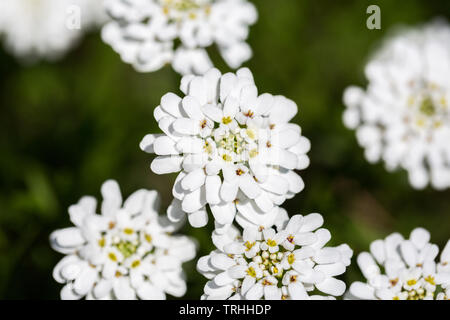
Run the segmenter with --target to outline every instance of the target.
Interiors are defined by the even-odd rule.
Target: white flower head
[[[216,43],[220,53],[228,65],[233,68],[237,68],[244,62],[251,58],[252,50],[246,42],[249,26],[255,23],[257,19],[257,13],[254,5],[246,0],[106,0],[106,7],[113,21],[104,26],[102,33],[103,40],[119,53],[123,61],[132,64],[139,72],[150,72],[158,70],[166,64],[171,64],[176,71],[181,74],[202,74],[212,67],[206,48]]]
[[[8,1],[2,0],[0,4],[0,36],[3,35],[6,49],[25,62],[34,61],[40,59],[55,60],[62,56],[79,40],[84,32],[92,27],[103,23],[107,18],[103,7],[102,0],[18,0]],[[71,21],[80,22],[80,26],[73,26]]]
[[[404,31],[387,40],[382,48],[367,65],[365,71],[368,82],[366,91],[357,87],[349,87],[344,93],[344,102],[347,108],[342,117],[346,126],[356,130],[357,140],[364,149],[366,158],[370,162],[384,161],[388,171],[400,168],[407,170],[410,183],[414,188],[422,189],[430,183],[435,189],[444,189],[450,187],[450,77],[450,27],[444,23],[432,23],[421,28]]]
[[[259,229],[255,227],[245,228],[242,236],[234,226],[228,229],[226,235],[216,238],[215,242],[217,249],[206,256],[200,258],[197,265],[197,270],[209,279],[204,288],[202,299],[209,299],[220,300],[224,299],[269,300],[283,300],[332,299],[343,294],[346,286],[344,282],[335,278],[345,272],[353,253],[351,249],[345,244],[335,247],[324,246],[331,238],[330,232],[322,227],[323,219],[320,214],[314,213],[305,216],[296,215],[281,225],[271,228]]]
[[[196,254],[196,243],[188,237],[171,235],[182,225],[170,222],[164,217],[157,215],[159,197],[156,192],[142,189],[135,192],[122,204],[122,196],[118,185],[113,179],[104,183],[101,189],[103,200],[101,207],[101,214],[96,213],[96,199],[89,196],[84,197],[75,205],[69,207],[70,219],[75,226],[55,231],[51,234],[50,239],[53,249],[67,255],[54,267],[53,276],[56,281],[65,285],[61,292],[61,299],[113,299],[124,300],[140,298],[148,300],[165,299],[167,294],[179,297],[184,295],[186,291],[185,276],[182,269],[182,263],[193,259]]]
[[[158,174],[179,172],[173,188],[174,202],[169,211],[169,220],[178,221],[186,212],[190,223],[195,227],[202,227],[208,223],[207,204],[211,210],[218,229],[225,231],[235,218],[240,225],[244,227],[250,224],[266,227],[271,227],[280,211],[279,205],[302,190],[304,186],[303,180],[294,170],[305,169],[309,164],[309,159],[306,154],[310,148],[310,141],[301,135],[301,127],[289,121],[297,114],[297,105],[292,101],[282,96],[274,96],[266,93],[259,95],[251,73],[248,69],[244,68],[234,73],[221,74],[217,69],[212,69],[203,76],[184,76],[181,82],[181,91],[186,95],[182,98],[172,93],[164,95],[159,106],[154,110],[154,115],[163,134],[150,134],[144,137],[140,145],[142,150],[158,155],[151,164],[152,171]]]
[[[416,228],[411,233],[409,239],[404,239],[399,233],[394,233],[382,240],[376,240],[370,246],[370,251],[359,254],[357,262],[367,282],[354,282],[349,288],[348,299],[387,300],[449,300],[450,296],[450,240],[442,252],[439,263],[434,262],[439,253],[438,246],[430,243],[430,233],[422,228]]]

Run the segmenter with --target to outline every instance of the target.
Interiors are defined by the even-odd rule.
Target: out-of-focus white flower
[[[208,223],[207,203],[215,219],[217,230],[226,231],[226,227],[232,224],[237,211],[236,221],[242,226],[253,225],[267,227],[272,226],[280,210],[277,206],[293,196],[304,188],[303,179],[293,171],[304,169],[309,165],[309,159],[306,154],[310,148],[310,141],[301,135],[301,128],[296,124],[288,122],[297,114],[297,105],[292,101],[282,96],[274,96],[266,93],[259,95],[251,72],[244,67],[235,74],[229,73],[223,75],[216,69],[212,69],[203,76],[184,76],[181,82],[181,91],[186,95],[182,98],[172,93],[164,95],[159,106],[154,110],[154,115],[163,134],[150,134],[144,137],[140,145],[142,150],[159,155],[151,163],[151,170],[158,174],[179,172],[173,188],[174,201],[168,213],[171,220],[177,222],[186,212],[192,227],[203,227]]]
[[[255,23],[257,19],[257,13],[254,5],[246,0],[106,0],[106,7],[113,21],[107,24],[103,29],[102,35],[105,42],[111,45],[113,49],[119,53],[123,61],[132,64],[139,72],[151,72],[159,69],[166,64],[171,64],[178,73],[185,74],[203,74],[211,68],[212,64],[205,49],[215,43],[227,64],[233,68],[237,68],[251,57],[252,53],[251,49],[246,42],[249,26]]]
[[[171,235],[180,225],[169,222],[166,217],[160,217],[157,212],[159,199],[157,192],[140,189],[134,193],[122,204],[122,198],[118,184],[113,179],[104,183],[101,189],[103,200],[101,207],[101,214],[96,214],[96,200],[88,196],[83,198],[75,205],[69,207],[70,219],[75,226],[53,232],[50,237],[52,247],[57,251],[67,255],[54,267],[53,276],[56,281],[65,285],[61,292],[61,299],[117,299],[121,300],[136,299],[165,299],[167,294],[179,297],[184,295],[186,291],[185,277],[182,268],[182,263],[194,258],[196,254],[196,244],[188,237]]]
[[[365,156],[369,162],[384,161],[388,170],[402,168],[408,171],[409,181],[414,188],[423,188],[430,183],[435,189],[444,189],[450,187],[450,61],[450,27],[443,23],[433,23],[422,28],[405,31],[387,40],[382,48],[367,65],[365,71],[368,82],[367,91],[357,87],[349,87],[344,94],[344,102],[347,108],[342,117],[346,126],[355,130],[359,144],[365,148]]]
[[[205,284],[203,299],[241,299],[254,300],[262,299],[271,300],[290,299],[294,300],[317,299],[332,299],[343,294],[346,286],[344,282],[335,278],[345,272],[353,253],[351,249],[345,244],[335,247],[324,247],[331,237],[329,230],[321,228],[324,220],[320,214],[314,213],[306,216],[296,215],[289,220],[285,220],[274,228],[259,229],[255,227],[244,228],[243,237],[234,226],[228,229],[227,233],[215,239],[216,250],[205,256],[200,258],[197,265],[197,270],[210,280]],[[314,289],[331,296],[311,294]]]
[[[448,300],[450,296],[450,240],[441,254],[441,260],[437,265],[435,260],[439,252],[438,246],[429,242],[430,238],[429,232],[422,228],[416,228],[411,233],[409,239],[404,239],[399,233],[394,233],[382,240],[376,240],[370,246],[370,252],[363,252],[357,257],[357,262],[367,282],[354,282],[350,287],[347,297],[351,299],[386,300]]]
[[[106,21],[106,15],[103,6],[102,0],[2,0],[0,3],[0,35],[4,36],[5,46],[7,50],[25,61],[33,61],[41,58],[52,60],[59,58],[64,54],[78,41],[85,30],[87,30]],[[72,18],[77,18],[78,12],[80,15],[81,28],[72,28]]]

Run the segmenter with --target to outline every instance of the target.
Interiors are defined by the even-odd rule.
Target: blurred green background
[[[62,256],[49,248],[48,237],[52,230],[70,225],[66,208],[88,193],[98,198],[101,184],[108,178],[118,179],[125,197],[138,188],[157,189],[162,195],[162,214],[171,200],[171,186],[175,176],[156,176],[148,168],[152,157],[140,151],[138,144],[146,133],[159,132],[152,114],[162,95],[170,91],[178,93],[180,77],[169,67],[154,73],[140,74],[121,61],[116,53],[101,41],[98,33],[91,33],[59,63],[40,63],[26,68],[0,49],[0,299],[58,299],[61,286],[52,279],[51,270]],[[307,186],[304,191],[283,205],[290,214],[320,212],[325,216],[325,225],[333,234],[332,244],[348,243],[356,253],[367,249],[371,241],[397,230],[407,236],[414,227],[423,226],[432,232],[432,241],[443,247],[450,234],[450,190],[440,192],[430,189],[415,191],[409,186],[405,172],[387,173],[382,164],[374,165],[367,163],[352,131],[345,129],[340,118],[343,110],[342,92],[349,84],[366,85],[363,69],[369,55],[390,28],[400,23],[411,25],[426,22],[437,16],[450,18],[450,4],[449,0],[433,1],[356,1],[254,0],[259,12],[259,22],[251,28],[249,42],[256,54],[246,66],[251,68],[260,91],[285,95],[299,104],[299,112],[295,119],[312,143],[310,167],[301,173]],[[187,264],[188,292],[185,298],[199,299],[206,279],[195,271],[195,261]],[[196,230],[187,225],[182,231],[199,239],[199,256],[207,254],[212,248],[210,237],[212,226],[211,220],[207,228]],[[378,4],[381,8],[382,30],[366,29],[366,9],[369,4]],[[215,49],[211,48],[210,53],[217,67],[224,72],[229,71]],[[348,282],[362,277],[354,263],[343,278]]]

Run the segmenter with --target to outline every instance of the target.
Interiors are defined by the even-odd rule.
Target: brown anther
[[[399,279],[397,278],[393,279],[391,279],[390,282],[392,286],[394,286],[398,283]]]
[[[245,113],[244,114],[245,116],[251,118],[253,118],[254,114],[254,112],[250,110],[249,110]]]

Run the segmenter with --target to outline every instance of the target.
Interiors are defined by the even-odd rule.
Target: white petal
[[[110,294],[112,289],[112,281],[102,279],[96,284],[94,288],[93,293],[96,299],[101,299]]]
[[[67,228],[54,231],[50,236],[50,245],[54,250],[64,254],[68,254],[73,252],[83,245],[86,241],[83,236],[80,229],[76,227],[71,227]]]
[[[184,190],[193,191],[201,187],[205,182],[205,180],[206,176],[204,171],[201,167],[187,174],[181,181],[181,185]]]
[[[82,298],[84,296],[78,294],[74,292],[72,283],[67,283],[62,289],[60,293],[61,300],[78,300]]]
[[[181,205],[181,201],[174,199],[169,206],[167,210],[167,216],[170,221],[175,223],[181,221],[185,216],[185,212],[182,210]]]
[[[220,123],[222,122],[223,114],[222,110],[219,108],[213,105],[205,105],[202,109],[203,113],[212,120],[218,123]]]
[[[317,240],[318,239],[316,234],[311,232],[301,232],[303,233],[299,233],[294,236],[294,240],[295,244],[302,246],[305,246],[314,244]]]
[[[158,288],[154,286],[147,282],[145,282],[145,283],[141,285],[137,291],[137,294],[141,300],[163,300],[167,299],[165,293]]]
[[[235,280],[229,275],[228,271],[223,271],[223,272],[218,274],[214,279],[214,282],[219,286],[223,286],[229,284],[230,284]]]
[[[206,197],[206,201],[211,205],[219,204],[221,200],[219,193],[220,195],[221,180],[219,176],[217,175],[206,176],[205,183]]]
[[[180,118],[176,120],[175,120],[173,124],[173,127],[176,132],[180,134],[187,135],[195,135],[199,133],[200,131],[200,125],[199,120],[195,120],[188,118]]]
[[[253,178],[253,177],[248,174],[245,174],[239,178],[239,186],[242,191],[248,198],[253,199],[257,198],[261,193],[261,189]]]
[[[177,172],[181,170],[181,165],[184,158],[181,156],[158,156],[152,161],[151,165],[151,169],[154,173],[159,174],[165,174],[170,173]]]
[[[238,111],[239,107],[239,103],[236,98],[235,100],[233,97],[228,97],[225,102],[224,104],[223,115],[225,117],[229,117],[232,119],[233,119]]]
[[[346,268],[344,264],[340,262],[336,262],[336,263],[327,264],[323,264],[315,266],[314,270],[322,272],[328,276],[332,277],[340,275],[344,273],[346,269]]]
[[[243,281],[242,284],[241,290],[241,294],[244,295],[248,292],[249,289],[253,287],[256,281],[256,279],[250,276],[246,276]]]
[[[297,105],[293,101],[286,98],[282,96],[275,96],[274,103],[273,107],[271,108],[270,115],[270,119],[272,123],[286,123],[290,121],[294,117],[297,112]]]
[[[192,213],[188,213],[188,220],[192,227],[197,228],[204,227],[208,222],[208,214],[205,208],[202,209]]]
[[[211,255],[210,261],[212,265],[213,266],[221,270],[226,270],[230,268],[235,265],[236,265],[236,263],[233,259],[222,253],[219,253]]]
[[[191,96],[187,96],[183,98],[182,103],[183,108],[188,116],[192,119],[201,120],[203,115],[201,110],[201,106],[195,97]]]
[[[52,273],[53,277],[57,282],[62,284],[67,282],[65,278],[64,277],[63,278],[61,273],[62,269],[69,265],[77,265],[80,261],[80,259],[75,255],[68,255],[63,258],[58,262],[54,268]]]
[[[113,180],[108,180],[101,186],[101,192],[103,200],[101,207],[101,211],[103,215],[110,215],[115,213],[120,207],[122,203],[122,197],[119,186],[117,182]]]
[[[220,191],[221,198],[225,201],[228,202],[234,201],[236,199],[238,188],[238,183],[223,181]]]
[[[138,190],[129,196],[124,203],[123,206],[126,211],[132,215],[134,215],[142,211],[143,209],[144,202],[145,198],[147,195],[148,191],[143,189],[139,190]],[[157,193],[156,196],[157,198]]]
[[[129,279],[126,277],[120,277],[114,281],[113,288],[114,293],[117,299],[120,300],[132,300],[136,299],[135,293],[132,287],[131,287]]]
[[[245,294],[247,300],[260,300],[263,296],[264,293],[262,284],[258,283],[257,283],[251,287],[247,292],[246,295]]]
[[[142,151],[149,153],[154,153],[154,151],[153,144],[156,138],[161,136],[163,135],[147,134],[141,141],[139,146]]]
[[[274,204],[270,198],[269,198],[265,192],[262,192],[258,197],[254,199],[257,206],[264,212],[268,212],[273,209],[274,205]]]
[[[374,288],[365,283],[359,282],[356,282],[352,283],[349,290],[352,295],[360,299],[369,300],[374,300],[375,298],[374,292]]]
[[[177,149],[175,145],[176,145],[176,141],[175,141],[169,137],[164,135],[156,138],[153,144],[154,153],[158,155],[164,156],[169,155],[177,155],[180,153]]]
[[[366,279],[370,279],[371,277],[380,273],[380,269],[379,268],[376,264],[373,258],[370,254],[366,252],[363,252],[358,255],[357,259],[357,263],[363,274],[366,278]]]
[[[175,94],[173,93],[166,93],[161,99],[161,103],[160,105],[162,109],[173,116],[177,118],[179,118],[183,116],[181,112],[181,98]]]
[[[291,283],[288,286],[288,290],[289,294],[293,301],[294,300],[309,300],[309,297],[304,287],[299,281]]]
[[[302,225],[299,231],[302,232],[306,232],[313,231],[322,226],[324,221],[322,215],[321,215],[317,213],[312,213],[303,217]]]
[[[321,264],[327,264],[337,262],[340,260],[341,256],[338,250],[334,248],[328,247],[326,247],[321,249],[314,255],[313,259],[316,263]]]
[[[233,222],[236,212],[235,206],[231,203],[230,203],[225,202],[218,205],[210,205],[211,210],[214,217],[217,222],[223,225],[231,224]]]
[[[410,239],[417,249],[420,250],[425,246],[425,244],[429,242],[430,238],[430,233],[426,230],[422,228],[416,228],[411,232]]]
[[[267,285],[265,286],[264,287],[264,296],[265,300],[281,300],[281,298],[282,294],[281,289],[274,285]]]
[[[256,111],[256,105],[258,93],[258,91],[255,85],[249,85],[242,88],[240,98],[240,103],[241,109],[242,111],[246,111],[249,109]]]
[[[206,196],[204,188],[199,188],[189,193],[187,193],[182,201],[182,209],[187,213],[192,213],[199,210],[203,208],[206,203]]]
[[[86,266],[79,276],[75,279],[74,284],[73,290],[78,294],[81,295],[86,295],[89,291],[93,289],[94,284],[98,277],[98,273],[96,269],[89,267],[91,266]]]
[[[273,193],[280,195],[282,195],[286,194],[289,188],[289,184],[288,181],[281,176],[269,175],[271,176],[268,176],[265,182],[259,185],[262,187],[262,188]]]
[[[445,262],[450,263],[450,240],[449,240],[444,248],[444,249],[441,254],[441,262],[443,263]]]
[[[412,242],[408,240],[406,240],[402,242],[400,247],[403,258],[406,263],[411,267],[415,267],[418,261],[417,262],[418,255],[417,257],[417,252]]]
[[[385,256],[384,241],[382,240],[374,240],[370,245],[370,251],[373,256],[377,261],[379,264],[383,264],[385,260],[386,257]]]
[[[345,291],[346,286],[344,282],[340,280],[333,278],[328,278],[323,281],[315,285],[317,289],[327,294],[333,295],[334,296],[338,296],[342,295]]]
[[[172,190],[172,194],[174,197],[175,198],[179,200],[183,200],[184,197],[187,192],[181,187],[181,184],[182,178],[183,180],[186,175],[187,174],[183,171],[181,171],[178,175],[174,183]]]

